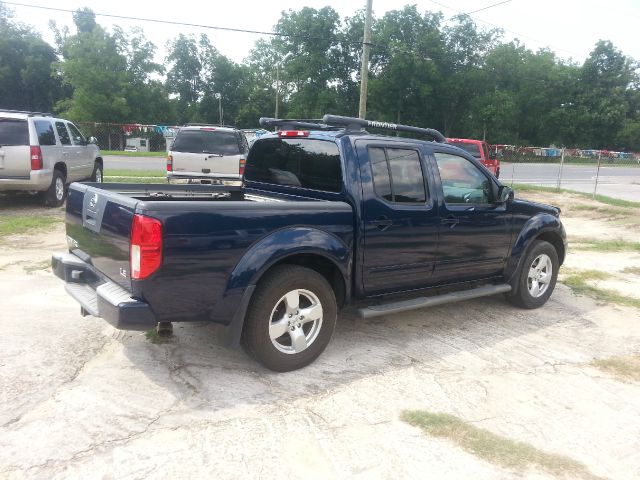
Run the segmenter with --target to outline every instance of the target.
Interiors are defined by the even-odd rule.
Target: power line
[[[498,2],[476,10],[468,12],[465,13],[469,15],[482,11],[501,5],[511,2],[513,0],[503,0],[505,1]]]
[[[111,14],[92,12],[97,17],[104,17],[125,20],[129,20],[180,26],[217,30],[241,33],[247,33],[272,36],[280,37],[308,39],[312,40],[319,39],[326,39],[323,37],[291,34],[234,28],[182,22],[166,20],[145,18]],[[45,6],[41,5],[27,4],[15,2],[0,1],[0,3],[8,5],[38,9],[50,11],[54,11],[73,14],[78,13],[76,10]],[[349,42],[356,44],[360,45],[360,42]]]
[[[535,42],[540,45],[545,45],[549,47],[553,47],[555,50],[567,53],[572,56],[579,57],[575,52],[571,52],[565,49],[557,47],[537,39],[514,31],[476,17],[472,17],[477,21],[483,23],[510,33],[520,38],[529,40]],[[475,12],[466,13],[444,4],[439,2],[435,0],[426,0],[439,6],[455,12],[459,15],[466,15],[470,17],[470,13],[474,13]],[[486,9],[495,5],[491,5],[483,9]]]

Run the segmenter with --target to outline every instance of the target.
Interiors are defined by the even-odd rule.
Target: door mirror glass
[[[501,204],[513,200],[514,196],[514,192],[513,189],[508,186],[503,185],[499,187],[496,202]]]
[[[97,138],[93,136],[92,136],[88,138],[88,143],[91,144],[97,144]]]

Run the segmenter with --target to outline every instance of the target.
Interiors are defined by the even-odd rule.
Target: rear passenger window
[[[34,122],[38,138],[38,142],[40,146],[47,146],[56,145],[56,141],[54,132],[53,127],[51,122],[47,120],[37,120]]]
[[[27,122],[24,120],[5,118],[0,118],[0,146],[22,146],[29,145],[29,131]]]
[[[286,185],[331,192],[340,192],[342,188],[342,174],[339,150],[335,142],[312,139],[274,138],[257,141],[253,145],[248,156],[245,174],[245,180],[281,185]]]
[[[372,168],[374,187],[376,195],[388,201],[398,203],[423,203],[427,200],[422,169],[418,152],[410,149],[388,148],[373,147],[369,149],[369,155]]]
[[[57,122],[55,123],[57,132],[60,139],[60,143],[64,145],[70,145],[71,143],[70,137],[66,127],[64,123],[62,122]]]

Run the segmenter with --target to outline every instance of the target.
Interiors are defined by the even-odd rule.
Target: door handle
[[[375,226],[377,228],[382,231],[385,230],[391,226],[392,226],[393,222],[392,220],[385,216],[381,216],[369,222],[370,224]]]
[[[445,225],[449,225],[452,228],[460,222],[459,219],[454,216],[454,215],[451,214],[445,218],[441,219],[441,224]]]

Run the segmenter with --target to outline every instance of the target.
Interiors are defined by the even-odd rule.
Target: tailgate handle
[[[96,233],[99,233],[101,228],[102,220],[107,203],[107,196],[104,192],[97,189],[87,188],[84,195],[82,213],[83,227],[84,227]]]

